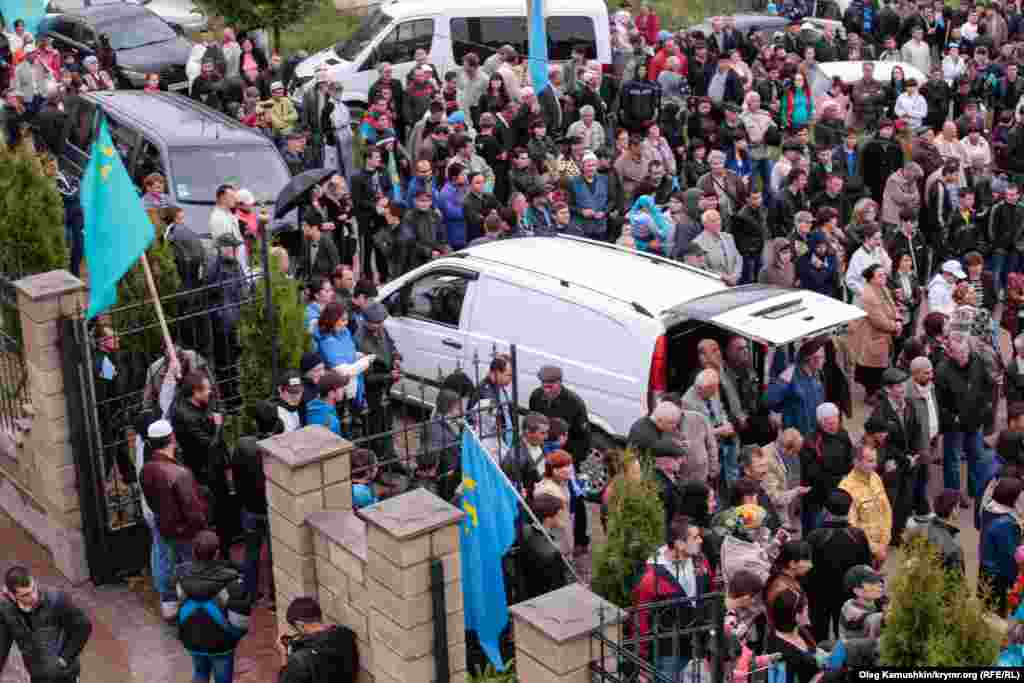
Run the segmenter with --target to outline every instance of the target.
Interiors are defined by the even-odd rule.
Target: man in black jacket
[[[756,283],[761,267],[762,252],[766,241],[771,235],[768,224],[767,210],[763,207],[763,193],[755,188],[748,193],[746,205],[735,214],[731,222],[731,230],[738,250],[743,259],[743,267],[740,284]]]
[[[296,636],[282,636],[281,643],[284,648],[285,663],[280,675],[279,683],[354,683],[359,669],[358,649],[354,632],[345,626],[325,624],[319,604],[312,597],[298,597],[287,608],[286,620],[295,632]]]
[[[179,445],[182,463],[191,470],[198,483],[208,489],[213,510],[211,518],[223,544],[222,555],[228,556],[231,541],[241,530],[238,503],[234,496],[230,496],[227,475],[229,455],[223,436],[223,415],[213,410],[211,406],[213,391],[210,379],[205,373],[195,372],[186,376],[181,382],[179,397],[172,420],[173,429]]]
[[[850,494],[839,488],[830,491],[824,504],[825,520],[822,526],[806,536],[806,542],[811,546],[813,567],[806,577],[804,585],[807,592],[811,609],[811,621],[815,638],[819,641],[828,640],[831,636],[831,629],[835,628],[838,637],[838,623],[843,603],[849,596],[843,591],[836,589],[837,577],[845,576],[847,570],[854,566],[863,564],[872,565],[872,556],[866,535],[861,529],[850,527],[847,516],[853,501]]]
[[[17,644],[32,683],[73,683],[78,680],[80,669],[79,657],[91,635],[92,623],[84,611],[73,603],[70,596],[63,591],[42,589],[37,584],[27,568],[15,565],[7,571],[5,577],[5,593],[0,599],[0,674],[4,670],[11,646]]]
[[[563,376],[561,367],[546,365],[537,373],[542,385],[531,393],[528,406],[531,411],[538,412],[549,418],[557,417],[565,420],[569,427],[565,450],[572,455],[574,463],[577,468],[591,455],[591,440],[589,420],[586,405],[580,397],[562,384]],[[589,545],[586,506],[581,497],[576,497],[576,509],[572,511],[574,515],[574,533],[577,552],[584,553]]]
[[[248,630],[254,596],[246,593],[240,573],[227,562],[217,559],[221,542],[213,531],[205,530],[196,535],[193,544],[194,561],[181,566],[176,589],[181,603],[178,615],[178,634],[182,644],[193,660],[193,680],[198,681],[209,681],[212,674],[216,682],[233,680],[235,649]]]
[[[993,386],[991,376],[981,358],[971,351],[965,339],[951,338],[947,343],[947,358],[937,367],[935,384],[943,446],[943,462],[944,488],[960,491],[960,454],[962,450],[968,464],[968,478],[967,495],[974,498],[980,497],[981,461],[984,449],[981,429],[988,421],[993,407],[992,394]]]
[[[914,500],[915,491],[924,493],[924,487],[914,485],[918,476],[926,476],[927,464],[924,460],[929,452],[929,441],[919,421],[916,410],[906,395],[906,385],[909,375],[901,369],[893,367],[885,370],[882,375],[883,391],[873,413],[865,425],[865,433],[886,433],[885,447],[880,449],[879,473],[884,482],[888,496],[893,508],[893,545],[899,545],[903,530],[909,517],[927,501]]]
[[[296,274],[299,279],[308,281],[316,277],[329,278],[340,263],[338,251],[333,239],[323,237],[323,229],[332,230],[336,227],[329,223],[325,224],[323,219],[317,211],[306,211],[302,221],[302,230],[303,236]]]
[[[862,176],[866,187],[875,201],[881,204],[883,196],[883,191],[888,177],[903,167],[903,152],[899,143],[893,139],[894,127],[893,121],[889,119],[882,119],[878,125],[878,133],[863,144],[860,155]]]
[[[391,194],[391,180],[381,169],[383,158],[381,150],[376,147],[370,147],[365,154],[365,169],[351,178],[351,195],[361,238],[360,249],[361,270],[365,278],[370,276],[371,255],[377,251],[373,237],[384,222],[383,211]],[[388,270],[385,255],[378,252],[376,260],[377,268],[382,281],[387,280]]]
[[[681,411],[678,406],[668,401],[659,402],[650,416],[641,417],[632,425],[627,440],[628,446],[637,450],[641,456],[653,456],[654,453],[669,454],[679,458],[686,458],[687,450],[673,436],[678,434],[681,417]]]
[[[831,403],[824,403],[817,408],[816,417],[818,428],[812,437],[805,439],[804,447],[800,457],[802,485],[811,486],[811,491],[803,499],[803,528],[805,535],[818,526],[818,516],[830,492],[837,488],[842,479],[853,469],[854,448],[848,432],[842,427],[838,407]]]
[[[255,437],[247,436],[239,439],[232,463],[233,475],[241,510],[241,520],[246,540],[246,551],[242,569],[242,579],[246,594],[255,599],[257,593],[260,555],[265,540],[267,544],[268,564],[272,564],[266,488],[266,478],[264,473],[262,452]],[[269,597],[273,603],[273,590]],[[269,584],[273,586],[272,576]]]

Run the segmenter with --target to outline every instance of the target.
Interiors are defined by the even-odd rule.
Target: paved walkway
[[[165,624],[159,616],[156,596],[148,585],[148,579],[114,586],[95,587],[90,584],[72,589],[53,567],[47,554],[5,516],[0,516],[0,545],[4,550],[0,566],[0,574],[15,562],[27,565],[42,585],[70,589],[74,600],[86,610],[93,620],[93,634],[81,658],[83,670],[80,683],[125,683],[132,681],[151,683],[185,683],[191,680],[191,660],[183,650],[173,628]],[[254,611],[251,631],[241,644],[237,652],[235,681],[239,683],[270,683],[277,680],[279,658],[273,644],[276,628],[274,615],[265,609],[258,608]],[[14,647],[6,669],[0,673],[0,683],[28,683],[29,678]]]

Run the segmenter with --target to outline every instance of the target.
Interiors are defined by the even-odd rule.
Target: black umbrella
[[[300,174],[294,177],[290,181],[281,191],[276,199],[274,215],[275,219],[280,219],[304,202],[308,197],[313,187],[321,184],[338,172],[333,169],[314,169]]]

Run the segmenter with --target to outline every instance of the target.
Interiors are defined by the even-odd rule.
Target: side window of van
[[[374,68],[381,62],[390,62],[398,64],[413,61],[416,50],[422,48],[429,53],[431,49],[434,31],[434,19],[419,19],[402,23],[393,28],[389,33],[377,46],[367,61],[361,66],[363,71]]]
[[[136,166],[137,170],[135,176],[138,181],[151,173],[159,173],[167,177],[165,165],[161,157],[160,148],[148,139],[143,138]]]
[[[460,322],[462,307],[466,292],[468,281],[465,277],[451,273],[433,273],[418,280],[412,284],[408,300],[408,315],[452,327],[458,327]]]
[[[483,60],[495,53],[502,45],[509,44],[515,47],[523,55],[527,49],[527,26],[525,17],[490,17],[488,18],[456,18],[451,20],[451,38],[453,54],[456,63],[461,63],[464,56],[473,51]]]
[[[548,56],[551,61],[568,61],[572,56],[572,49],[577,44],[593,45],[596,40],[594,21],[588,16],[551,16],[546,19],[546,25],[548,40]]]
[[[126,169],[131,173],[131,167],[132,153],[136,145],[138,138],[138,134],[132,129],[122,124],[112,117],[108,116],[107,121],[112,140],[114,144],[121,156]]]

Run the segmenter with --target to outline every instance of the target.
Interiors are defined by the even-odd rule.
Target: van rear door
[[[781,288],[767,285],[747,285],[703,296],[670,309],[664,317],[667,330],[685,320],[697,320],[709,323],[728,331],[769,346],[780,346],[803,338],[817,335],[866,316],[863,310],[830,297],[806,290]]]

